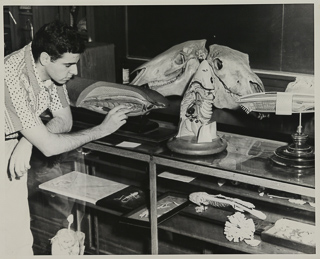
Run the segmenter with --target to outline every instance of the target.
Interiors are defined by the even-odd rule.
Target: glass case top
[[[284,166],[277,165],[270,160],[271,156],[278,147],[289,145],[287,143],[264,139],[251,137],[228,133],[218,132],[218,135],[223,139],[227,141],[227,149],[220,153],[211,155],[188,155],[172,152],[167,146],[164,151],[159,152],[156,156],[186,163],[186,171],[188,168],[188,164],[195,168],[200,165],[198,169],[201,174],[201,166],[210,167],[252,176],[256,176],[263,179],[269,179],[292,184],[313,188],[315,187],[315,168],[310,168],[300,169]]]

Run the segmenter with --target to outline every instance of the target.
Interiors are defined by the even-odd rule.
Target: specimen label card
[[[191,177],[189,176],[183,175],[172,173],[165,171],[161,173],[157,176],[170,179],[188,183],[195,179],[195,177]]]
[[[130,142],[126,141],[124,141],[115,146],[121,147],[125,147],[134,148],[142,144],[138,143]]]

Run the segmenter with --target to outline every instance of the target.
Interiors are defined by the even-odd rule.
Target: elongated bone
[[[209,195],[208,193],[204,192],[194,192],[196,193],[191,193],[189,196],[189,200],[199,206],[206,205],[210,205],[216,207],[226,207],[230,206],[234,208],[236,210],[242,212],[247,212],[262,220],[266,219],[266,215],[262,212],[258,210],[254,209],[254,205],[252,203],[241,201],[240,199],[236,199],[228,197],[221,195]]]

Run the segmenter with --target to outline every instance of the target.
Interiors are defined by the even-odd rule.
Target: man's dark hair
[[[32,47],[32,53],[35,61],[37,62],[42,52],[46,52],[50,56],[52,61],[59,59],[64,53],[71,53],[75,54],[79,53],[83,53],[85,49],[85,43],[79,32],[74,28],[58,20],[53,22],[46,24],[40,28],[34,36],[31,47]]]

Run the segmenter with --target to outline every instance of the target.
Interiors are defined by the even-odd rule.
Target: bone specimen
[[[217,136],[216,122],[212,120],[212,110],[214,99],[215,83],[212,76],[213,72],[207,61],[203,60],[200,65],[199,68],[193,77],[187,89],[181,102],[180,111],[180,119],[178,132],[176,136],[168,141],[167,145],[172,151],[190,155],[204,155],[220,153],[226,149],[227,143],[226,141]]]
[[[248,244],[255,246],[259,244],[260,242],[259,240],[255,240],[254,237],[255,227],[254,223],[252,219],[246,219],[244,215],[245,214],[239,213],[241,212],[237,212],[233,215],[228,217],[228,221],[226,221],[224,229],[224,233],[226,237],[229,241],[238,242],[243,241],[243,240]]]
[[[212,78],[215,88],[213,93],[214,97],[213,105],[217,108],[237,109],[241,107],[237,102],[239,96],[241,96],[265,91],[262,81],[250,68],[248,55],[228,47],[216,44],[209,46],[209,54],[205,47],[206,40],[197,40],[193,41],[189,41],[176,45],[134,70],[133,73],[139,72],[131,83],[134,85],[146,85],[165,96],[176,95],[183,96],[190,81],[199,68],[200,64],[203,60],[207,60],[212,69],[213,74]]]
[[[188,41],[174,46],[135,69],[132,73],[138,73],[137,75],[130,84],[139,86],[147,84],[150,88],[160,93],[164,96],[177,95],[182,96],[188,83],[198,68],[200,62],[206,58],[208,52],[205,47],[206,40],[196,40],[192,41]]]
[[[217,130],[216,123],[212,117],[213,111],[213,107],[222,108],[237,109],[241,107],[238,102],[241,96],[256,92],[264,92],[264,88],[262,83],[258,77],[252,72],[249,66],[248,56],[242,53],[223,46],[216,45],[212,45],[207,59],[201,62],[198,69],[192,78],[184,94],[180,107],[180,119],[178,132],[175,138],[168,142],[168,147],[174,151],[191,155],[195,148],[201,149],[198,143],[211,143],[215,146],[203,145],[202,150],[198,150],[196,154],[210,154],[209,148],[212,154],[221,152],[226,148],[226,143],[217,136]],[[190,150],[185,149],[189,146]]]
[[[85,235],[83,232],[79,231],[74,231],[70,229],[70,227],[73,222],[73,214],[69,215],[67,219],[69,223],[67,228],[60,229],[56,234],[51,240],[52,248],[51,246],[51,251],[52,255],[83,255],[84,253],[84,248],[85,250],[84,243]]]
[[[262,81],[260,79],[250,68],[248,55],[228,47],[214,44],[209,47],[209,53],[207,59],[208,62],[212,68],[215,85],[215,93],[214,106],[218,108],[238,109],[240,107],[237,101],[240,96],[261,92],[265,91]]]
[[[295,80],[295,81],[289,83],[286,88],[285,92],[300,93],[309,94],[313,94],[313,96],[315,92],[314,83],[314,76],[297,76]]]
[[[254,209],[255,207],[253,204],[236,198],[232,198],[221,195],[209,195],[208,193],[204,192],[194,192],[189,195],[189,200],[199,206],[205,206],[210,205],[216,207],[226,207],[230,206],[234,208],[236,210],[242,212],[247,212],[251,214],[260,219],[264,220],[266,219],[266,215],[262,212],[258,210]]]
[[[211,119],[212,115],[212,110],[214,98],[214,92],[215,88],[212,80],[212,70],[207,61],[202,61],[187,90],[186,91],[181,103],[180,112],[180,119],[179,130],[177,136],[177,138],[185,136],[197,136],[197,142],[210,142],[217,137],[216,132],[216,123],[214,122],[209,123]]]
[[[169,104],[167,99],[159,93],[153,90],[135,86],[125,85],[108,82],[92,80],[76,77],[67,83],[67,87],[71,104],[77,107],[80,107],[104,114],[108,114],[109,110],[120,104],[127,106],[131,111],[127,116],[135,116],[147,114],[149,112],[154,109],[166,108]]]

